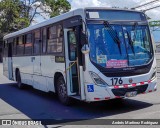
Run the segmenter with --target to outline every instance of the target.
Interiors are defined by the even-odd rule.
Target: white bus
[[[83,101],[90,102],[120,98],[132,97],[141,94],[156,91],[157,87],[156,68],[156,60],[153,45],[153,40],[152,40],[146,15],[142,12],[133,10],[107,8],[96,8],[88,8],[78,9],[52,18],[47,21],[41,23],[4,36],[4,55],[3,59],[4,75],[8,77],[11,80],[17,81],[18,87],[23,88],[25,84],[30,85],[34,88],[47,92],[53,92],[57,93],[60,100],[63,104],[69,104],[72,97]]]

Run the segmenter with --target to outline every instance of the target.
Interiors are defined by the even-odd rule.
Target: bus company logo
[[[133,79],[131,77],[129,80],[129,83],[132,83],[133,81]]]
[[[135,69],[134,67],[130,67],[128,68],[123,68],[124,71],[132,70],[136,70]]]

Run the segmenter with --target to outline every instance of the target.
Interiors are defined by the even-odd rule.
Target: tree
[[[22,7],[21,5],[21,1],[19,0],[1,0],[0,3],[0,33],[3,34],[15,31],[16,30],[21,29],[28,26],[29,25],[29,21],[27,17],[25,17],[25,12],[24,12]]]
[[[36,15],[41,15],[41,13],[49,13],[50,17],[53,17],[66,12],[70,10],[71,7],[69,2],[66,0],[0,0],[0,41],[1,41],[4,35],[18,30],[29,26],[30,24],[34,19]],[[41,12],[38,11],[39,8],[43,11]],[[34,3],[39,2],[40,4],[38,5]],[[1,46],[1,42],[0,44]]]
[[[71,7],[70,3],[66,0],[44,0],[46,4],[46,5],[50,6],[51,10],[52,10],[50,14],[51,17],[53,17],[63,13],[68,12],[71,8]]]
[[[49,13],[50,15],[50,17],[56,16],[60,14],[64,13],[70,10],[71,7],[69,2],[66,0],[0,0],[0,34],[1,36],[5,34],[5,33],[9,33],[26,27],[30,25],[30,22],[32,22],[35,16],[36,15],[40,15],[40,13]],[[37,9],[40,8],[42,9],[42,12],[38,12]],[[33,5],[37,2],[41,3],[38,5]],[[44,8],[49,7],[50,9],[50,11],[49,11]]]
[[[29,1],[30,5],[30,7],[34,4],[39,2],[40,3],[36,5],[33,10],[34,10],[34,12],[31,17],[30,19],[31,23],[32,21],[36,15],[41,15],[41,13],[49,13],[50,17],[53,17],[69,11],[71,8],[71,7],[70,3],[66,0],[35,0],[32,2],[30,2],[30,0]],[[39,8],[44,11],[41,12],[38,12],[37,10]]]

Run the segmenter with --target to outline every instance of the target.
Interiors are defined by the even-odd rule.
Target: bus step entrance
[[[81,100],[81,96],[80,95],[76,95],[74,96],[70,96],[73,98],[79,100]]]
[[[70,71],[71,73],[71,77],[70,81],[71,79],[72,93],[77,93],[78,95],[79,91],[79,84],[78,80],[79,82],[78,77],[77,65],[76,64],[72,66]]]
[[[73,88],[73,92],[79,93],[77,92],[79,91],[78,84],[78,76],[72,76],[72,80]]]

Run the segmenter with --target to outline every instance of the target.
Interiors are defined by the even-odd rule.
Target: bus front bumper
[[[140,94],[144,94],[156,91],[157,89],[157,79],[155,78],[154,80],[150,80],[143,82],[130,84],[130,85],[111,86],[104,87],[102,86],[98,86],[94,84],[85,84],[86,97],[86,101],[88,102],[97,101],[108,100],[117,98],[121,98],[132,97]]]

